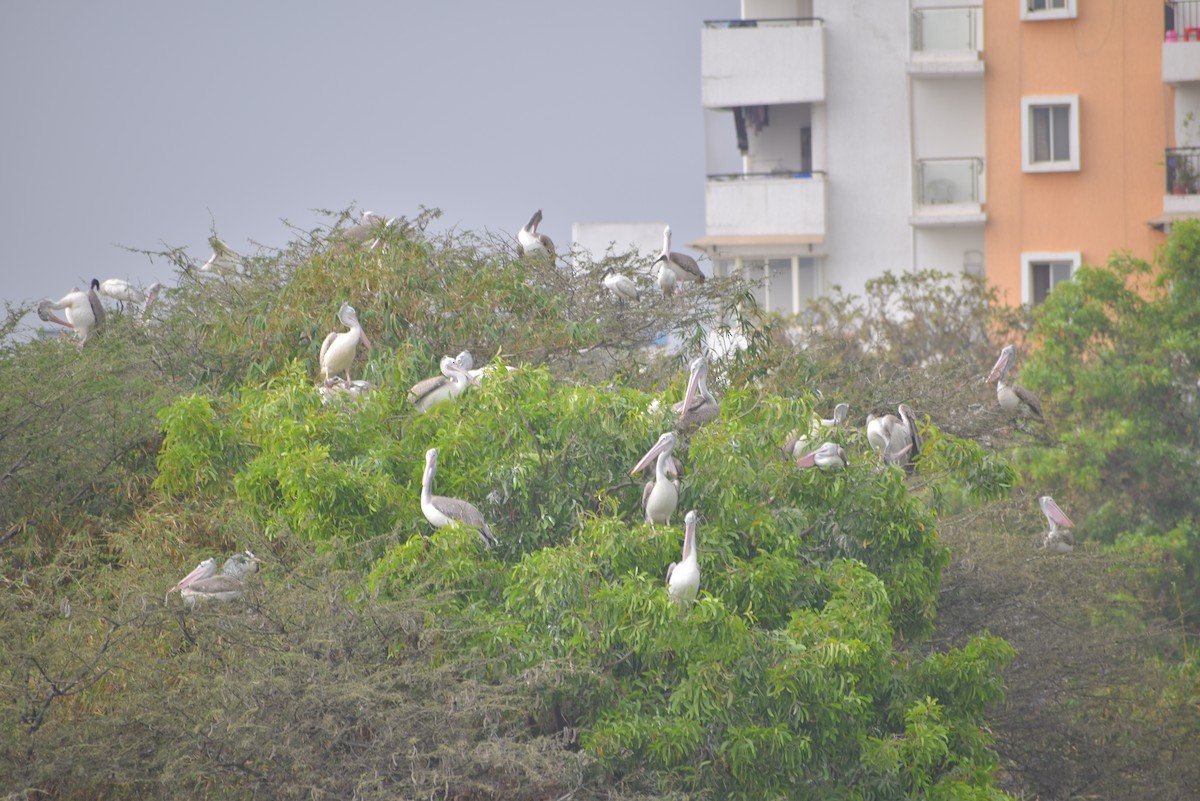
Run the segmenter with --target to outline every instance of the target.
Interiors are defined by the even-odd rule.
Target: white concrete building
[[[571,238],[573,248],[585,251],[590,254],[593,260],[600,261],[611,247],[613,254],[619,255],[632,251],[637,251],[644,255],[655,255],[662,249],[663,231],[668,223],[662,222],[577,222],[572,225]]]
[[[983,269],[984,124],[982,0],[742,0],[740,20],[708,21],[702,33],[701,101],[706,113],[706,235],[691,246],[708,253],[718,276],[737,271],[760,283],[759,304],[781,313],[797,312],[806,299],[828,292],[835,284],[858,294],[867,280],[884,272],[931,268],[943,271]]]

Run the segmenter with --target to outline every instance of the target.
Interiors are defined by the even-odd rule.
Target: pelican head
[[[839,470],[848,467],[848,460],[845,450],[835,442],[825,442],[821,446],[797,459],[797,465],[803,468],[817,467],[823,470]]]
[[[698,356],[690,362],[690,374],[682,406],[684,411],[690,409],[697,396],[703,394],[707,391],[707,380],[708,367],[706,359],[702,356]]]
[[[841,426],[845,424],[849,415],[849,404],[844,402],[836,405],[833,414],[833,421],[835,426]]]
[[[426,464],[424,472],[423,485],[431,487],[437,469],[438,453],[438,449],[435,447],[428,449],[426,453]]]
[[[998,379],[1002,378],[1009,368],[1016,355],[1016,347],[1010,343],[1002,349],[998,359],[989,374],[985,379],[985,383],[989,383]]]
[[[636,474],[644,469],[649,465],[661,454],[665,454],[669,455],[673,450],[677,442],[677,435],[673,432],[663,433],[653,447],[644,455],[630,472]]]
[[[235,554],[226,561],[222,568],[224,574],[234,578],[241,578],[257,571],[261,560],[252,551],[247,550],[241,553]]]
[[[1059,527],[1068,528],[1073,528],[1074,524],[1049,495],[1039,497],[1039,504],[1042,511],[1050,523],[1052,532]]]

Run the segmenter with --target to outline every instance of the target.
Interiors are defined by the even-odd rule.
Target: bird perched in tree
[[[1039,497],[1039,506],[1049,522],[1049,529],[1043,537],[1043,548],[1053,553],[1068,553],[1073,550],[1074,542],[1073,536],[1070,530],[1074,525],[1070,518],[1066,515],[1052,498],[1048,495]]]
[[[41,320],[72,328],[81,336],[77,345],[81,350],[92,332],[101,327],[105,320],[105,311],[96,292],[100,285],[98,280],[93,278],[86,293],[76,288],[57,301],[43,300],[37,305],[37,314]],[[65,320],[52,313],[58,310],[64,310]]]

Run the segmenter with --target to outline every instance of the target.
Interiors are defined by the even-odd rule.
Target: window
[[[1077,95],[1022,97],[1022,152],[1023,168],[1025,172],[1043,172],[1076,171],[1080,170],[1079,135],[1079,104]]]
[[[1031,21],[1062,19],[1071,19],[1077,17],[1076,6],[1076,0],[1020,0],[1020,16],[1022,20]]]
[[[1059,283],[1069,280],[1081,262],[1081,254],[1078,252],[1022,253],[1022,302],[1034,305],[1043,303],[1053,288]]]

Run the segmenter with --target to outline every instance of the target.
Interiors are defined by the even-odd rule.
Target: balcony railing
[[[911,41],[912,53],[925,55],[978,53],[981,49],[980,42],[980,25],[982,10],[979,6],[948,7],[917,9],[912,12]]]
[[[823,19],[814,17],[800,17],[798,18],[736,19],[732,20],[706,20],[703,25],[707,28],[719,29],[738,28],[771,27],[787,27],[802,26],[806,27],[823,24]]]
[[[706,233],[712,236],[825,236],[826,183],[823,171],[803,172],[798,170],[785,172],[721,174],[709,175],[705,185]]]
[[[918,160],[916,164],[916,202],[918,206],[928,206],[972,204],[981,204],[980,181],[983,169],[983,160],[976,157],[962,158],[939,158]]]
[[[1176,41],[1195,40],[1200,40],[1200,0],[1171,0],[1166,3],[1165,30],[1169,33],[1173,33]]]
[[[767,172],[726,173],[710,174],[706,176],[710,181],[735,181],[773,179],[787,180],[802,179],[810,179],[816,176],[824,176],[824,171],[817,170],[803,171],[797,168],[796,170],[778,169]]]
[[[1200,194],[1200,147],[1166,149],[1165,153],[1166,175],[1166,194],[1191,195]]]

